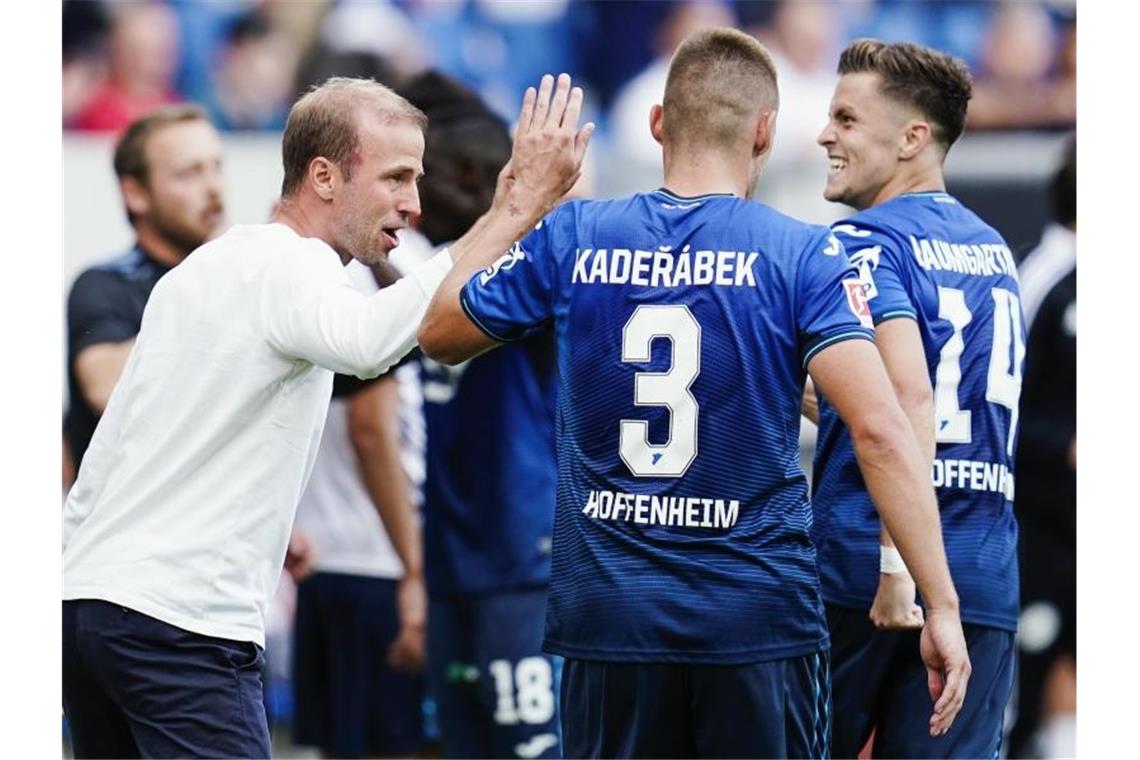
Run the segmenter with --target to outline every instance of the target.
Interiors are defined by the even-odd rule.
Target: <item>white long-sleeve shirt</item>
[[[64,525],[64,599],[100,599],[117,603],[195,633],[264,644],[265,612],[281,569],[298,500],[311,471],[328,409],[333,371],[367,377],[378,375],[414,347],[417,328],[432,294],[451,267],[449,253],[441,252],[395,284],[369,297],[353,288],[336,253],[321,240],[302,238],[283,224],[237,226],[196,251],[156,284],[145,311],[139,336],[105,410],[66,503]]]

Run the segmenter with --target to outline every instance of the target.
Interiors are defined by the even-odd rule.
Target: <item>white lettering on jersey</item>
[[[525,259],[526,255],[522,248],[520,243],[515,243],[510,250],[486,268],[480,276],[480,284],[485,285],[501,271],[508,270],[512,268],[519,261]]]
[[[729,287],[756,287],[755,266],[759,256],[758,252],[721,251],[701,250],[693,252],[688,245],[679,252],[673,252],[670,246],[662,245],[655,251],[622,249],[577,249],[571,283],[589,285],[602,284],[623,285],[627,284],[641,287],[668,288],[686,287],[691,285]]]
[[[740,504],[738,500],[697,497],[680,497],[591,490],[582,511],[588,517],[596,519],[631,522],[642,525],[661,525],[671,527],[706,528],[722,529],[731,528],[738,521]]]
[[[1014,500],[1014,476],[1005,464],[971,460],[949,459],[934,459],[932,467],[932,484],[937,488],[951,488],[990,492],[1002,494],[1009,502]]]
[[[1004,275],[1017,279],[1017,269],[1012,253],[1005,244],[966,244],[952,243],[937,239],[917,238],[913,235],[909,237],[913,256],[917,263],[926,270],[948,271],[960,274],[989,277]]]

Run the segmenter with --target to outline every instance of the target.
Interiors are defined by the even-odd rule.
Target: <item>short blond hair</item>
[[[752,36],[732,28],[714,28],[693,33],[682,42],[671,60],[665,88],[663,128],[666,139],[674,145],[706,145],[730,150],[744,140],[755,126],[750,120],[759,113],[777,110],[779,102],[776,67],[764,46]]]
[[[360,147],[357,127],[359,114],[375,115],[386,123],[410,122],[423,131],[427,125],[427,117],[422,111],[387,87],[371,79],[332,77],[319,86],[314,86],[295,103],[289,113],[282,141],[283,174],[282,197],[291,196],[299,189],[313,158],[323,157],[335,164],[347,180],[351,179],[355,159]]]

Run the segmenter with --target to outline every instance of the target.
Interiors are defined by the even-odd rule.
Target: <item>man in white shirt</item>
[[[294,699],[293,739],[296,744],[318,746],[323,756],[336,758],[414,756],[424,747],[422,714],[423,678],[417,671],[423,666],[427,605],[418,514],[401,460],[399,425],[399,385],[393,370],[377,379],[364,381],[342,374],[335,377],[331,404],[313,471],[298,507],[295,528],[313,541],[315,552],[314,573],[298,582],[292,653],[292,679]],[[362,293],[375,293],[379,284],[370,269],[353,261],[344,270]]]
[[[469,274],[489,265],[537,223],[575,182],[594,125],[577,128],[583,93],[564,75],[526,91],[510,169],[504,171],[491,209],[455,244],[372,297],[355,291],[342,268],[353,257],[366,264],[380,263],[397,243],[396,233],[420,213],[416,181],[422,173],[423,113],[375,82],[334,78],[302,97],[292,108],[283,138],[284,177],[281,207],[274,224],[237,226],[199,249],[156,285],[145,311],[139,336],[105,409],[64,510],[63,698],[77,756],[268,756],[270,749],[259,674],[266,607],[281,568],[297,503],[312,467],[325,420],[334,371],[368,378],[382,373],[413,347],[420,320],[439,282],[452,268]]]

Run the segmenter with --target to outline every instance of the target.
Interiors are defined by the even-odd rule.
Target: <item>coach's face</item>
[[[417,183],[423,172],[424,137],[419,127],[409,121],[386,122],[362,118],[358,124],[360,152],[354,159],[349,177],[341,186],[333,199],[333,225],[334,247],[369,265],[379,262],[398,244],[397,230],[408,227],[421,212]]]
[[[909,115],[905,109],[880,91],[880,75],[868,72],[843,75],[837,84],[830,106],[828,122],[816,141],[826,149],[829,162],[829,172],[823,196],[829,201],[840,202],[861,210],[875,204],[876,198],[898,169],[900,144]]]
[[[224,219],[221,140],[215,128],[206,121],[194,120],[165,126],[150,136],[144,147],[147,169],[146,182],[127,196],[127,203],[136,216],[136,225],[148,225],[160,236],[187,254],[199,246],[218,230]]]

